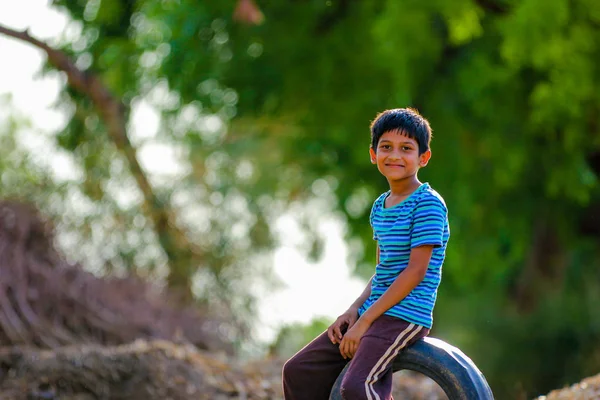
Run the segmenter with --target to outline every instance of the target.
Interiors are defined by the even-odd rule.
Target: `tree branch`
[[[109,137],[118,149],[125,157],[139,188],[143,193],[145,213],[153,223],[161,245],[169,260],[169,286],[182,289],[186,292],[185,296],[190,297],[189,287],[191,272],[191,264],[197,253],[192,251],[192,248],[184,233],[179,230],[171,220],[169,211],[156,196],[146,176],[137,159],[137,152],[128,138],[125,113],[125,106],[122,101],[114,96],[96,75],[79,69],[66,54],[31,36],[27,31],[17,31],[0,25],[0,33],[31,44],[45,51],[49,63],[67,75],[69,85],[91,99],[108,130]]]

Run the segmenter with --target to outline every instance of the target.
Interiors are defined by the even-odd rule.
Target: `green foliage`
[[[140,0],[136,1],[94,1],[56,0],[53,4],[67,10],[82,34],[63,48],[96,73],[128,107],[143,98],[162,115],[159,133],[149,141],[181,148],[186,172],[176,177],[152,177],[159,195],[172,205],[191,239],[204,250],[205,262],[199,292],[209,297],[243,292],[249,275],[266,273],[248,267],[274,244],[269,224],[291,202],[302,201],[331,189],[336,194],[333,206],[348,218],[348,242],[361,244],[352,253],[366,255],[349,261],[363,277],[372,274],[375,250],[367,220],[371,201],[388,187],[368,161],[369,123],[384,108],[415,106],[429,119],[434,129],[432,162],[419,174],[443,195],[449,207],[452,232],[437,313],[436,333],[454,338],[477,362],[481,362],[499,398],[513,398],[519,390],[531,396],[600,368],[598,358],[585,359],[588,353],[598,354],[598,325],[576,313],[587,311],[595,288],[581,283],[591,281],[600,256],[594,245],[600,236],[600,135],[599,110],[600,8],[594,0],[399,1],[373,2],[276,0],[259,4],[266,18],[262,25],[250,26],[233,23],[234,0],[216,2]],[[59,145],[74,155],[83,172],[83,181],[74,183],[84,201],[102,205],[98,218],[110,215],[124,223],[104,226],[114,232],[147,225],[137,200],[119,204],[108,183],[132,181],[86,100],[67,90],[62,101],[72,112],[71,124],[57,137]],[[129,264],[125,240],[105,260]],[[138,251],[157,247],[151,234],[134,248]],[[557,363],[546,359],[554,345]],[[514,361],[525,354],[526,362]]]

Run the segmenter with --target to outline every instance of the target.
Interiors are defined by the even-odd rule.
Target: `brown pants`
[[[332,344],[325,331],[302,349],[286,362],[283,369],[283,379],[284,399],[289,400],[328,400],[332,386],[348,361],[350,365],[344,376],[341,387],[341,396],[346,400],[391,400],[392,376],[391,365],[400,350],[429,334],[429,329],[391,316],[383,315],[374,322],[361,339],[357,352],[351,360],[345,360],[339,352],[339,344]]]

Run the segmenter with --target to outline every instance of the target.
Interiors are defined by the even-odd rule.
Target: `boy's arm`
[[[363,291],[352,304],[349,308],[348,310],[358,310],[362,305],[369,297],[371,293],[371,286],[374,275],[369,279]]]
[[[424,245],[412,248],[407,268],[400,274],[378,300],[371,305],[360,317],[354,325],[354,329],[348,331],[344,336],[340,346],[340,352],[344,358],[352,358],[357,350],[360,339],[375,320],[384,313],[407,296],[424,278],[430,261],[434,246],[432,245]]]
[[[361,294],[344,313],[337,317],[333,324],[330,325],[327,331],[328,337],[333,344],[340,343],[342,339],[342,329],[345,325],[348,330],[355,324],[358,318],[358,310],[370,295],[371,289],[372,276]]]
[[[358,310],[369,297],[371,293],[371,286],[374,274],[369,280],[363,291],[348,309],[348,310],[338,317],[334,323],[328,328],[328,335],[333,344],[340,342],[343,336],[341,332],[342,327],[347,324],[347,329],[350,329],[354,324],[358,318]],[[377,246],[376,261],[379,265],[379,246]]]
[[[434,245],[423,245],[412,249],[407,267],[395,280],[379,299],[370,306],[368,310],[363,313],[357,322],[364,323],[371,325],[373,321],[402,300],[424,279],[432,254]]]

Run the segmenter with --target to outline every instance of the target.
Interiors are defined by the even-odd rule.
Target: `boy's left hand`
[[[358,318],[358,320],[344,335],[342,340],[340,344],[340,352],[344,359],[353,358],[358,348],[358,346],[362,337],[366,332],[371,325],[362,320]]]

